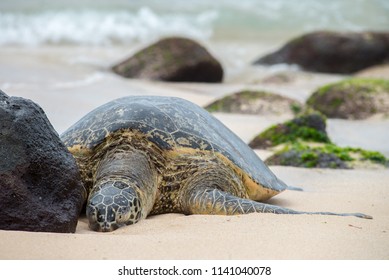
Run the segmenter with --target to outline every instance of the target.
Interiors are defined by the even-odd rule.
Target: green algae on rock
[[[229,113],[252,114],[278,114],[288,113],[295,114],[301,111],[304,105],[296,100],[266,91],[244,90],[239,92],[226,96],[206,106],[205,109],[211,112],[225,112]]]
[[[192,40],[184,38],[174,37],[163,39],[141,50],[128,59],[112,67],[113,72],[127,78],[134,78],[178,82],[198,82],[217,83],[222,81],[223,77],[223,69],[221,65],[203,46]]]
[[[353,78],[327,85],[320,88],[313,93],[307,101],[307,105],[308,105],[319,111],[328,117],[334,118],[351,119],[365,119],[377,114],[388,114],[389,110],[389,80],[380,79],[358,78]]]
[[[261,133],[252,140],[249,144],[250,148],[263,149],[273,148],[274,154],[264,162],[270,165],[280,165],[311,168],[336,168],[345,169],[362,167],[367,168],[387,167],[389,162],[385,156],[378,152],[365,150],[358,148],[344,147],[340,147],[332,143],[326,132],[326,119],[321,113],[307,110],[308,112],[293,119],[283,123],[272,126]]]
[[[367,168],[388,167],[389,161],[385,156],[378,152],[365,150],[360,148],[340,147],[332,143],[313,145],[301,142],[296,142],[285,146],[264,162],[270,165],[279,165],[312,168],[329,168],[346,169],[362,167]]]
[[[283,143],[301,141],[299,140],[321,143],[330,143],[330,140],[326,132],[326,121],[324,116],[319,113],[312,112],[308,114],[297,117],[289,121],[272,126],[254,138],[249,144],[250,148],[264,149],[276,146]]]

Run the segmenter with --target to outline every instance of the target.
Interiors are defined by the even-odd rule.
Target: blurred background
[[[325,1],[305,0],[296,1],[284,0],[220,0],[216,1],[202,0],[110,0],[18,0],[2,1],[0,3],[0,45],[13,45],[34,46],[44,44],[67,44],[96,45],[127,44],[137,42],[145,42],[169,35],[183,35],[202,40],[267,40],[284,41],[289,38],[306,32],[321,29],[356,31],[367,30],[387,30],[389,26],[389,0],[329,0]]]
[[[8,94],[32,99],[43,108],[57,131],[62,132],[90,110],[115,98],[130,95],[142,95],[146,94],[176,96],[183,97],[203,107],[217,99],[241,90],[267,90],[303,102],[320,86],[347,78],[343,75],[328,75],[303,72],[291,65],[260,66],[252,64],[261,56],[274,51],[294,37],[316,30],[353,31],[389,31],[389,0],[301,0],[297,1],[279,0],[134,0],[0,0],[0,88]],[[126,79],[112,73],[111,67],[129,57],[137,51],[163,37],[179,35],[192,38],[206,47],[213,56],[221,62],[224,72],[223,83],[213,85],[180,83],[165,83],[144,80]],[[389,155],[385,137],[379,137],[389,124],[385,122],[331,120],[328,127],[333,139],[339,144],[377,149]],[[222,115],[216,115],[244,140],[249,141],[258,132],[270,125],[285,120],[281,117]],[[365,135],[376,135],[367,141]],[[354,135],[355,131],[360,131],[361,135]]]

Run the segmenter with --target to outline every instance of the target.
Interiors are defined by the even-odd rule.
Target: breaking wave
[[[389,0],[329,0],[325,1],[307,0],[294,1],[286,0],[219,0],[215,1],[203,0],[192,0],[188,1],[178,0],[58,0],[54,1],[44,0],[13,0],[11,1],[0,1],[0,45],[38,45],[47,44],[100,45],[125,44],[136,42],[148,42],[165,36],[178,35],[204,40],[211,39],[244,39],[265,40],[273,38],[285,38],[320,29],[326,29],[342,31],[378,30],[388,31],[389,27]]]
[[[207,39],[212,36],[213,31],[212,26],[213,21],[218,17],[217,11],[208,11],[194,15],[175,14],[174,15],[158,15],[149,8],[143,7],[136,12],[122,11],[95,11],[91,10],[77,11],[45,11],[38,13],[29,14],[23,13],[0,13],[0,45],[27,45],[56,44],[95,45],[125,44],[128,43],[149,41],[163,36],[178,35],[184,35],[192,38],[201,39]]]

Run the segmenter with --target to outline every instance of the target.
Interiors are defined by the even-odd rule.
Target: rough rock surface
[[[340,147],[332,143],[321,144],[296,142],[285,145],[283,148],[265,160],[265,163],[269,165],[280,165],[300,167],[311,168],[325,168],[348,169],[358,168],[379,169],[387,168],[389,165],[389,160],[379,152],[366,150],[360,148],[344,147]]]
[[[284,63],[289,64],[296,64],[306,70],[315,72],[336,73],[340,73],[347,74],[356,72],[371,66],[381,64],[389,61],[389,33],[379,32],[342,33],[332,32],[320,31],[307,34],[290,41],[276,52],[266,55],[255,62],[257,64],[271,65]]]
[[[300,141],[308,141],[318,143],[329,143],[330,141],[326,131],[326,120],[321,114],[313,112],[305,115],[301,115],[291,120],[270,127],[258,135],[249,143],[249,146],[254,149],[265,149],[276,146],[282,143]]]
[[[261,91],[244,90],[222,98],[217,100],[205,107],[205,109],[211,112],[223,112],[245,114],[258,114],[265,115],[269,114],[279,115],[287,113],[292,114],[297,113],[303,109],[304,105],[296,100],[273,93]]]
[[[85,192],[75,160],[62,143],[43,111],[38,105],[29,100],[17,97],[8,97],[4,92],[0,91],[0,215],[0,229],[53,232],[75,232],[77,222],[85,197]]]
[[[326,120],[324,116],[308,108],[307,112],[291,120],[270,127],[255,137],[248,145],[255,149],[266,149],[270,148],[274,153],[264,161],[269,165],[280,165],[311,168],[338,168],[342,169],[357,168],[383,168],[388,167],[389,161],[386,157],[379,152],[350,147],[339,147],[331,141],[326,132]]]
[[[336,83],[327,85],[320,88],[313,93],[307,101],[308,105],[319,111],[328,117],[332,118],[351,119],[364,119],[376,115],[381,115],[384,117],[389,117],[389,81],[381,79],[353,78]]]
[[[128,78],[135,78],[157,80],[179,82],[203,82],[214,83],[221,82],[223,78],[223,70],[221,64],[203,47],[193,40],[175,37],[163,39],[151,45],[140,51],[128,59],[116,65],[112,68],[115,73]]]
[[[292,149],[287,151],[277,153],[267,159],[266,159],[265,163],[269,165],[276,165],[289,166],[309,168],[321,168],[344,169],[349,169],[348,165],[337,156],[333,154],[307,149],[302,151]]]

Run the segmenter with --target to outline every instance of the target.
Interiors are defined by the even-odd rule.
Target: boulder
[[[311,145],[313,143],[304,143],[298,142],[296,143],[290,143],[286,145],[280,150],[265,160],[265,163],[269,165],[278,165],[299,167],[312,168],[354,169],[357,168],[367,169],[380,169],[387,168],[389,163],[388,159],[383,155],[376,151],[369,151],[358,148],[344,147],[340,147],[332,143]]]
[[[333,153],[325,151],[324,149],[314,148],[308,146],[294,145],[289,145],[282,150],[277,152],[273,155],[265,160],[265,163],[269,165],[273,165],[290,166],[308,168],[321,168],[344,169],[348,169],[350,168],[345,161],[339,158],[339,156]]]
[[[217,83],[222,81],[223,77],[223,70],[221,64],[203,47],[196,42],[190,39],[174,37],[163,39],[141,50],[128,59],[112,67],[112,71],[126,78],[134,78],[178,82],[196,82]]]
[[[331,143],[326,131],[326,118],[319,113],[315,112],[310,113],[304,114],[286,122],[274,125],[270,127],[255,137],[249,144],[250,147],[254,149],[265,149],[277,146],[278,145],[286,143],[293,143],[299,141],[307,141],[317,143]]]
[[[381,115],[385,117],[389,116],[389,80],[364,78],[352,78],[324,86],[318,89],[311,95],[307,101],[307,105],[311,106],[316,110],[331,118],[352,119],[365,119],[374,115]]]
[[[389,33],[379,32],[358,32],[340,33],[334,32],[320,31],[307,34],[292,40],[275,52],[266,55],[255,62],[255,64],[269,65],[285,63],[286,64],[294,64],[298,65],[305,70],[314,72],[337,73],[347,74],[356,72],[371,66],[384,63],[389,61]]]
[[[0,229],[7,230],[16,230],[54,232],[75,232],[77,221],[85,199],[86,195],[75,160],[63,144],[41,108],[33,102],[23,98],[7,96],[4,92],[0,91],[0,215]]]
[[[221,112],[245,114],[275,115],[288,114],[295,114],[299,112],[303,109],[304,105],[296,100],[269,92],[263,91],[244,90],[224,97],[213,102],[204,108],[210,112]]]
[[[266,149],[270,148],[274,153],[264,161],[269,165],[279,165],[312,168],[334,168],[339,169],[362,168],[384,168],[388,167],[389,162],[387,158],[379,152],[350,147],[340,147],[332,143],[326,132],[326,119],[320,113],[307,109],[305,113],[289,121],[272,126],[267,129],[254,138],[250,143],[250,147],[258,149]]]

